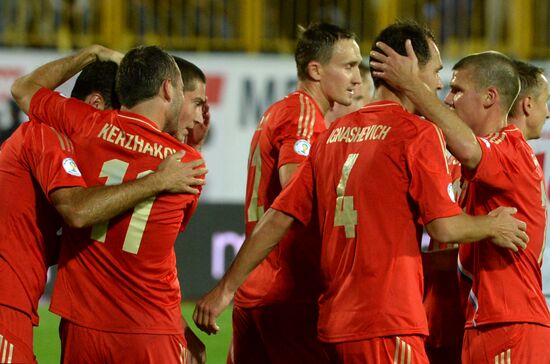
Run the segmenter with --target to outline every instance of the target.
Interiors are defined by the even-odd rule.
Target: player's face
[[[419,76],[429,87],[434,93],[443,88],[442,80],[439,73],[443,67],[441,58],[439,50],[435,43],[429,39],[430,59],[424,66],[420,68]]]
[[[330,60],[328,63],[321,65],[321,86],[326,98],[331,106],[336,102],[343,105],[350,105],[352,102],[352,98],[357,85],[361,83],[361,78],[359,69],[359,65],[362,59],[359,47],[355,41],[351,39],[341,39],[336,42],[333,47],[333,52]]]
[[[370,75],[366,75],[362,80],[361,84],[355,86],[355,89],[351,104],[347,106],[342,105],[338,103],[334,103],[332,110],[332,120],[338,118],[347,114],[355,111],[367,104],[370,103],[373,97],[373,92],[374,88],[372,79]]]
[[[544,75],[539,75],[540,90],[532,99],[533,106],[531,110],[531,114],[528,116],[526,124],[527,128],[527,139],[533,139],[540,138],[543,127],[546,119],[550,117],[548,106],[549,95],[548,82]]]
[[[194,81],[196,85],[195,90],[184,92],[184,99],[179,119],[178,129],[182,131],[182,136],[185,129],[185,135],[188,135],[190,131],[195,125],[195,123],[203,123],[203,107],[206,101],[206,84],[200,81]]]
[[[473,73],[469,68],[454,70],[450,85],[450,89],[445,99],[445,103],[453,109],[454,109],[458,116],[478,135],[476,131],[481,130],[482,126],[480,122],[480,115],[483,110],[483,104],[482,95],[477,91]]]
[[[172,99],[167,112],[166,122],[166,126],[165,131],[179,140],[183,139],[187,132],[186,130],[180,130],[179,125],[179,119],[184,99],[183,88],[183,83],[180,75],[177,79],[177,83],[173,86]]]

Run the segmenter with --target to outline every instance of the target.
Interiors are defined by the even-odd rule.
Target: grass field
[[[193,330],[207,347],[207,363],[212,364],[218,364],[225,363],[231,337],[231,308],[226,309],[219,318],[218,323],[221,329],[219,334],[209,336],[197,329],[191,319],[194,307],[194,303],[184,303],[182,306],[183,315],[190,324]],[[51,313],[47,310],[47,306],[42,306],[39,308],[40,320],[40,326],[35,329],[34,335],[35,352],[39,364],[52,364],[59,363],[60,353],[60,344],[58,332],[59,317]]]

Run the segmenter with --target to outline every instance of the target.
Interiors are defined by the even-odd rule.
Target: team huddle
[[[232,344],[226,362],[237,364],[260,363],[550,363],[550,314],[542,290],[541,269],[546,227],[546,193],[543,172],[526,140],[538,138],[548,116],[548,83],[542,69],[493,51],[468,55],[455,64],[449,92],[443,104],[438,98],[442,61],[432,32],[411,21],[399,21],[382,30],[372,44],[369,76],[354,34],[333,24],[319,23],[302,30],[294,52],[298,79],[296,90],[267,109],[258,124],[250,145],[245,206],[246,241],[220,283],[198,301],[192,318],[200,329],[210,334],[218,332],[217,317],[234,299]],[[11,95],[28,118],[0,148],[0,215],[6,223],[0,234],[0,351],[1,363],[34,363],[32,328],[39,323],[37,309],[49,265],[59,264],[50,309],[60,316],[62,363],[205,363],[205,348],[183,319],[174,245],[196,208],[207,170],[199,153],[210,125],[205,76],[198,67],[155,46],[136,47],[124,55],[96,45],[42,66],[13,82]],[[80,72],[70,99],[53,90]],[[428,252],[421,253],[420,239],[424,228],[432,239]]]

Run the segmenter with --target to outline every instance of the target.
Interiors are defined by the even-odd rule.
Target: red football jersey
[[[531,148],[525,140],[520,130],[515,125],[509,125],[497,133],[491,134],[484,138],[478,138],[483,154],[477,169],[473,172],[463,168],[462,173],[464,181],[461,199],[466,212],[476,215],[485,214],[500,206],[508,206],[518,208],[516,218],[526,222],[529,239],[526,249],[516,253],[508,249],[499,248],[489,241],[483,241],[461,246],[459,250],[459,263],[460,279],[471,286],[467,297],[468,301],[466,312],[466,327],[478,326],[488,324],[512,322],[529,322],[550,325],[550,314],[542,292],[541,266],[545,241],[546,215],[546,196],[543,172]]]
[[[73,159],[73,147],[69,139],[47,126],[32,122],[25,122],[2,145],[0,152],[0,220],[3,224],[0,230],[0,304],[17,309],[29,315],[34,325],[38,325],[37,305],[45,287],[47,266],[57,263],[58,245],[57,231],[61,226],[61,220],[55,209],[49,202],[49,194],[59,187],[86,186]]]
[[[180,287],[177,275],[174,244],[181,225],[195,209],[199,196],[184,194],[161,194],[137,205],[134,209],[107,222],[90,228],[77,230],[67,228],[62,242],[58,274],[54,289],[51,306],[52,311],[79,325],[95,329],[117,332],[148,333],[181,333]],[[182,149],[186,152],[183,162],[202,158],[198,152],[158,129],[155,123],[139,115],[114,110],[100,111],[78,100],[65,98],[47,89],[41,89],[32,99],[30,110],[31,115],[68,135],[74,143],[78,160],[83,166],[82,173],[88,185],[110,185],[132,180],[152,172],[166,156]]]
[[[257,222],[281,191],[278,168],[291,163],[301,163],[309,153],[311,145],[320,132],[326,130],[323,114],[313,99],[306,93],[298,91],[288,95],[270,107],[262,117],[252,139],[249,158],[245,207],[246,235],[250,235]],[[319,236],[301,226],[295,226],[261,264],[251,274],[236,293],[235,304],[245,307],[251,307],[282,302],[315,302],[319,294],[319,285],[312,278],[310,271],[319,267]],[[292,244],[296,240],[300,240],[302,244]]]
[[[432,239],[430,242],[429,251],[423,253],[424,290],[424,305],[428,319],[429,333],[426,343],[432,347],[461,347],[465,320],[463,310],[461,305],[458,284],[457,266],[458,244],[448,243],[442,243]],[[453,155],[448,154],[447,162],[453,183],[453,191],[456,198],[460,197],[461,164]]]
[[[375,337],[413,334],[428,335],[426,316],[422,303],[423,281],[420,248],[422,225],[435,219],[459,215],[462,211],[452,199],[451,182],[445,159],[445,145],[441,131],[431,123],[407,112],[396,102],[383,101],[371,104],[336,121],[327,132],[319,137],[308,160],[301,166],[297,176],[274,203],[272,208],[288,213],[306,225],[313,219],[318,221],[322,237],[321,269],[324,280],[324,290],[319,300],[320,310],[318,325],[319,338],[326,342],[361,340]]]

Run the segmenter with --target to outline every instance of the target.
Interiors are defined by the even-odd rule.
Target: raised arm
[[[53,90],[81,71],[85,66],[97,60],[104,61],[113,61],[119,64],[123,56],[121,53],[112,50],[99,45],[93,45],[79,51],[74,54],[48,63],[38,68],[32,72],[16,79],[11,88],[11,92],[14,99],[22,111],[28,113],[30,102],[34,94],[42,87]]]
[[[209,334],[218,332],[219,328],[216,321],[221,312],[229,305],[237,289],[252,271],[269,253],[277,244],[290,228],[294,220],[294,218],[282,212],[270,208],[260,220],[256,226],[248,239],[246,239],[233,262],[218,284],[208,293],[199,300],[193,314],[193,319],[199,329]]]
[[[197,194],[198,190],[192,187],[204,184],[204,179],[197,178],[207,173],[207,168],[197,168],[204,164],[204,160],[199,160],[182,163],[183,152],[178,152],[166,158],[158,167],[157,171],[137,180],[113,186],[96,186],[87,188],[79,187],[60,188],[50,193],[51,202],[69,226],[79,228],[92,225],[106,221],[134,207],[144,200],[163,192],[176,193],[186,193]]]
[[[406,40],[407,57],[400,55],[387,45],[382,42],[376,44],[385,54],[374,51],[370,52],[371,60],[370,64],[373,69],[373,76],[383,79],[394,88],[403,92],[405,96],[411,100],[419,113],[437,125],[443,132],[449,150],[467,169],[475,169],[481,160],[482,150],[475,135],[459,116],[440,101],[435,93],[429,89],[419,76],[419,70],[418,61],[410,40]]]

